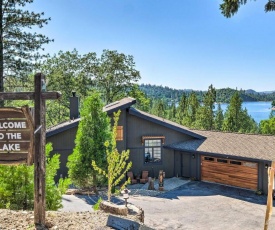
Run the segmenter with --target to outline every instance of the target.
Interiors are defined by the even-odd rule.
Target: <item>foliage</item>
[[[62,97],[57,101],[51,101],[47,102],[47,126],[52,126],[69,119],[69,100],[73,90],[80,97],[82,102],[88,96],[92,94],[95,89],[101,92],[101,97],[107,103],[120,99],[128,95],[136,97],[137,101],[137,106],[148,111],[150,101],[142,91],[140,91],[136,83],[140,78],[139,72],[135,68],[135,64],[132,56],[117,52],[117,51],[104,50],[100,58],[95,52],[90,52],[81,56],[76,50],[64,52],[62,51],[43,61],[37,68],[45,74],[47,78],[47,91],[59,91],[62,93]]]
[[[95,170],[102,174],[107,178],[108,178],[108,201],[110,201],[111,194],[112,188],[119,184],[124,177],[127,171],[131,168],[132,164],[132,162],[127,162],[129,158],[129,154],[130,154],[129,150],[119,153],[116,147],[116,143],[117,129],[118,121],[120,114],[120,110],[116,113],[114,113],[114,123],[112,133],[112,137],[111,142],[107,141],[105,143],[107,154],[107,161],[108,169],[106,170],[102,168],[99,167],[97,163],[93,159],[92,164]],[[128,178],[128,180],[123,183],[121,187],[123,189],[129,182],[130,184],[130,178]],[[108,148],[111,147],[111,149]]]
[[[220,4],[220,8],[221,12],[225,17],[229,18],[232,16],[236,13],[237,13],[241,5],[245,5],[247,2],[247,0],[223,0],[223,4]],[[265,6],[265,11],[267,12],[274,11],[275,9],[275,1],[273,0],[268,0]]]
[[[8,166],[0,165],[0,201],[0,208],[7,208],[16,210],[25,209],[33,209],[34,195],[34,166],[19,165],[17,166]],[[62,196],[65,192],[68,187],[69,183],[69,179],[60,179],[58,186],[55,185],[54,178],[60,165],[59,156],[57,153],[51,159],[49,155],[52,148],[50,143],[46,145],[46,155],[47,159],[46,170],[46,206],[47,210],[56,210],[61,207]]]
[[[42,28],[51,18],[43,18],[44,13],[37,13],[24,10],[25,6],[33,2],[33,0],[2,0],[0,12],[0,30],[1,28],[0,39],[0,92],[4,92],[4,82],[6,87],[11,91],[16,87],[20,86],[18,85],[14,85],[13,78],[20,78],[22,83],[24,82],[24,78],[32,71],[34,64],[37,60],[46,56],[37,51],[41,50],[43,45],[52,41],[47,37],[41,34],[34,32],[30,30],[37,27]]]
[[[51,101],[47,102],[47,120],[48,126],[56,125],[56,124],[69,119],[69,99],[72,95],[73,90],[80,97],[84,99],[86,97],[92,92],[92,82],[91,78],[96,70],[97,62],[96,53],[90,53],[83,55],[78,54],[77,50],[70,51],[65,52],[61,51],[56,55],[56,54],[44,61],[40,66],[41,71],[46,75],[47,87],[47,91],[59,91],[62,93],[62,97],[57,101]]]
[[[89,187],[93,186],[96,193],[97,179],[97,171],[91,166],[91,162],[95,161],[99,167],[106,168],[106,149],[104,143],[109,140],[111,135],[110,128],[110,123],[109,118],[106,112],[103,112],[103,105],[100,98],[99,94],[95,92],[92,96],[87,97],[84,102],[82,108],[80,112],[81,118],[78,128],[75,143],[76,144],[72,154],[69,156],[67,165],[69,169],[69,176],[74,184],[82,188]]]
[[[234,95],[232,97],[229,104],[224,116],[223,130],[226,131],[235,132],[250,133],[256,133],[258,128],[256,122],[249,116],[246,109],[242,109],[242,100],[240,97],[239,93],[236,91]]]
[[[99,60],[98,68],[97,69],[94,80],[97,88],[102,94],[104,96],[104,100],[107,104],[114,101],[119,99],[125,96],[126,91],[132,88],[134,84],[140,79],[140,74],[135,68],[135,64],[133,56],[120,53],[116,51],[107,50],[103,50],[103,52]]]
[[[95,211],[99,210],[100,206],[101,201],[102,203],[102,198],[100,197],[97,202],[93,205],[93,210]]]
[[[141,84],[138,88],[145,93],[150,100],[162,99],[165,103],[169,104],[173,102],[178,105],[183,95],[189,97],[192,91],[195,93],[199,102],[203,102],[204,95],[208,92],[206,91],[195,91],[188,89],[174,89],[167,87],[153,85],[147,84]],[[257,92],[253,90],[239,90],[228,88],[224,88],[220,89],[215,89],[216,93],[216,103],[228,103],[235,92],[238,91],[242,100],[245,102],[248,101],[270,101],[275,100],[275,92]]]
[[[214,111],[213,111],[215,108],[214,104],[216,101],[216,91],[212,84],[211,84],[208,89],[208,91],[204,94],[203,99],[203,105],[198,109],[196,117],[195,127],[201,129],[210,130],[214,129]]]
[[[143,91],[142,92],[137,84],[134,84],[130,90],[128,94],[131,97],[136,99],[136,105],[135,103],[136,108],[146,112],[148,112],[150,107],[150,100]]]
[[[275,135],[275,117],[273,117],[267,120],[262,120],[260,123],[260,133],[265,134],[270,134]]]
[[[60,166],[60,156],[59,154],[55,154],[51,157],[50,158],[50,153],[53,149],[51,143],[48,143],[45,150],[46,154],[46,206],[47,210],[57,210],[62,207],[62,195],[65,194],[65,193],[68,188],[70,184],[70,180],[68,178],[62,179],[64,178],[60,178],[57,185],[55,185],[55,183],[54,179]]]
[[[215,130],[220,131],[222,130],[222,126],[224,121],[223,109],[222,111],[221,106],[222,105],[218,104],[218,107],[215,114],[215,118],[214,122],[215,126]]]

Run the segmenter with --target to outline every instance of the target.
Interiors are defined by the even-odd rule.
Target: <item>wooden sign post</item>
[[[40,227],[45,227],[45,211],[46,207],[45,194],[45,146],[46,142],[45,113],[45,100],[50,99],[58,99],[62,95],[58,92],[44,92],[42,91],[45,81],[45,77],[40,73],[35,74],[35,92],[5,93],[0,93],[0,100],[35,100],[35,105],[34,128],[32,133],[34,136],[35,153],[34,156],[34,222],[37,227],[42,226]],[[14,134],[8,134],[4,132],[0,133],[0,137],[8,139],[10,143],[12,137],[16,137],[18,139],[22,138],[22,133],[18,132],[13,132],[12,128],[15,127],[15,123],[7,121],[2,123],[2,127],[7,127],[9,132]],[[8,146],[0,145],[2,151],[8,149],[13,152],[21,150],[21,146],[15,144]],[[25,123],[16,123],[17,127],[25,127]],[[32,157],[28,158],[29,163],[31,163]],[[1,150],[0,151],[0,158],[1,156]]]

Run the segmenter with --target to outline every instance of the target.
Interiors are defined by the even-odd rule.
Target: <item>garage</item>
[[[201,156],[201,180],[239,187],[254,190],[258,190],[258,163],[245,161],[241,161],[233,159],[221,158],[209,156]]]

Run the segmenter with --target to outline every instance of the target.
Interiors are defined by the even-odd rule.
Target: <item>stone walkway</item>
[[[150,196],[154,197],[177,188],[191,181],[186,179],[175,177],[171,178],[164,179],[164,191],[159,191],[159,186],[158,179],[156,179],[154,180],[154,184],[155,190],[148,190],[149,183],[143,184],[138,184],[128,185],[127,187],[130,191],[130,193],[129,194],[133,196]]]

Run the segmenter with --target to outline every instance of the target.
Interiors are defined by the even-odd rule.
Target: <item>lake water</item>
[[[258,123],[262,120],[269,119],[270,111],[271,113],[271,103],[273,102],[269,101],[271,102],[244,102],[242,103],[242,107],[247,109],[249,115]],[[222,102],[221,107],[224,113],[226,109],[228,105],[229,104],[223,103]],[[217,109],[217,105],[216,104],[215,109]]]

